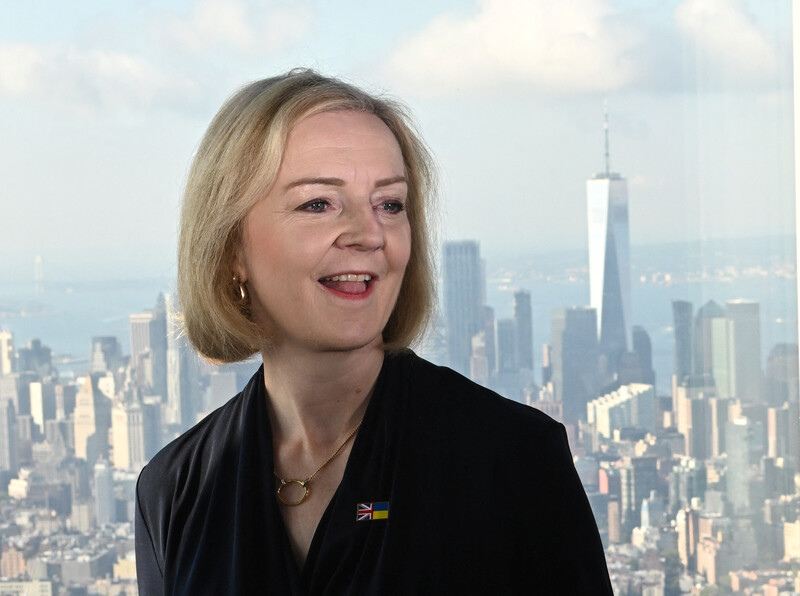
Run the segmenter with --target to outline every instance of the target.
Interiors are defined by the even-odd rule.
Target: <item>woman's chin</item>
[[[316,348],[318,351],[329,352],[345,352],[358,351],[370,348],[382,349],[383,343],[382,334],[354,334],[356,333],[327,338],[319,338]]]

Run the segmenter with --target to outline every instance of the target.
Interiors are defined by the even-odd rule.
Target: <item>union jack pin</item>
[[[367,503],[357,503],[357,521],[368,521],[382,519],[387,519],[389,515],[389,502],[371,502]]]

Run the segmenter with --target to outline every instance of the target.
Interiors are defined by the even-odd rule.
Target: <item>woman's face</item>
[[[408,192],[403,159],[397,140],[383,122],[374,115],[345,111],[320,113],[304,119],[291,130],[276,181],[267,195],[254,205],[245,220],[244,237],[237,264],[239,278],[246,282],[250,297],[252,318],[278,346],[290,343],[313,350],[347,350],[382,343],[381,335],[395,304],[411,250],[411,234],[405,206]]]

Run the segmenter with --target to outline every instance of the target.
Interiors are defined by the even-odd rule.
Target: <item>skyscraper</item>
[[[0,472],[9,472],[12,474],[16,473],[18,464],[17,445],[17,432],[15,408],[12,400],[8,399],[0,399]]]
[[[110,464],[105,459],[100,459],[94,466],[95,499],[96,513],[96,521],[98,525],[108,524],[116,521],[115,517],[115,503],[113,479],[113,470]]]
[[[518,342],[516,325],[514,319],[499,319],[496,326],[497,350],[497,373],[514,372],[519,368],[518,361]]]
[[[721,306],[713,300],[710,300],[696,312],[694,323],[693,342],[693,353],[694,373],[698,375],[713,374],[714,362],[713,364],[714,328],[719,327],[720,323],[714,320],[725,318],[725,312]]]
[[[196,415],[200,408],[200,391],[198,379],[197,355],[182,332],[178,316],[177,306],[173,295],[165,296],[167,324],[167,396],[166,423],[173,426],[180,431],[186,430],[196,422]]]
[[[52,365],[52,353],[50,348],[42,344],[39,339],[31,339],[26,346],[17,350],[18,370],[20,371],[33,372],[44,378],[53,374],[54,369]]]
[[[606,117],[605,126],[605,172],[597,174],[587,182],[588,230],[589,249],[590,305],[596,310],[600,352],[606,357],[606,376],[613,376],[620,356],[626,351],[629,344],[631,303],[630,281],[628,204],[627,181],[619,175],[610,171],[608,144],[608,122]]]
[[[154,394],[166,400],[167,386],[167,326],[163,295],[160,295],[155,308],[146,312],[130,314],[131,361],[135,370],[137,382],[141,387],[145,387]]]
[[[87,375],[83,384],[76,396],[76,403],[74,413],[75,456],[86,460],[91,467],[107,450],[109,430],[111,426],[111,400],[98,388],[98,375]]]
[[[144,404],[138,401],[134,401],[130,403],[117,403],[112,411],[113,462],[114,468],[140,470],[158,449],[158,405]]]
[[[598,385],[597,374],[597,322],[595,309],[586,307],[560,307],[552,310],[551,329],[551,365],[554,400],[562,402],[564,422],[573,424],[586,419],[587,405],[588,401],[596,397]]]
[[[123,364],[123,358],[118,339],[113,336],[98,336],[92,338],[89,368],[89,373],[106,372],[116,372],[117,368]]]
[[[674,373],[679,384],[687,375],[692,374],[692,326],[693,306],[691,302],[680,300],[672,301],[674,337]]]
[[[749,469],[749,453],[748,448],[753,430],[751,421],[743,417],[734,419],[726,425],[727,446],[726,495],[728,500],[732,505],[735,513],[740,514],[750,513]]]
[[[530,293],[524,290],[517,290],[513,296],[513,316],[516,327],[517,353],[518,367],[533,370],[534,366],[533,343],[533,328]]]
[[[0,329],[0,376],[10,374],[15,371],[14,344],[14,337],[12,332]]]
[[[726,302],[725,307],[727,318],[730,324],[730,336],[734,382],[733,392],[735,397],[745,402],[762,402],[761,336],[760,327],[760,311],[758,302],[738,299]]]
[[[472,350],[472,337],[483,329],[484,323],[483,311],[484,277],[481,261],[479,243],[474,240],[446,242],[443,247],[443,269],[444,281],[443,285],[445,316],[445,329],[448,348],[448,363],[451,368],[466,376],[470,376],[470,361]]]

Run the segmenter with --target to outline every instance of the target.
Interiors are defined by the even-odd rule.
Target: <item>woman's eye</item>
[[[330,203],[326,200],[322,199],[316,199],[305,203],[297,209],[303,211],[316,212],[324,212]]]
[[[405,205],[400,201],[388,201],[381,204],[380,208],[387,212],[392,213],[399,213],[405,209]]]

